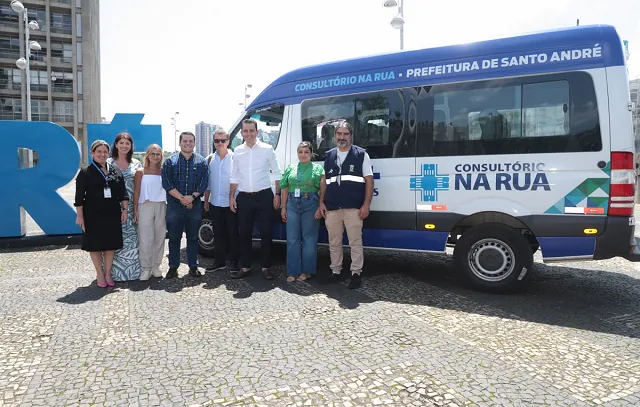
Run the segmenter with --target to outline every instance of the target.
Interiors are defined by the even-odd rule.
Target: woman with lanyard
[[[81,249],[89,252],[96,271],[97,285],[102,288],[115,285],[111,275],[114,251],[123,247],[122,230],[121,225],[127,220],[128,198],[122,172],[116,167],[107,163],[109,152],[109,146],[104,140],[96,140],[91,146],[92,164],[80,170],[76,179],[75,205],[77,209],[77,215],[76,224],[80,226],[83,232]]]
[[[311,159],[313,154],[311,143],[305,141],[299,144],[297,151],[299,163],[289,165],[285,170],[280,181],[282,192],[282,202],[281,217],[286,224],[287,246],[287,282],[303,281],[316,273],[317,243],[321,214],[319,210],[319,193],[323,193],[326,185],[323,165],[312,163]]]

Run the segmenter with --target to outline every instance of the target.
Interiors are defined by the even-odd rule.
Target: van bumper
[[[596,245],[593,259],[598,260],[609,259],[615,257],[621,257],[633,262],[640,262],[640,240],[635,237],[635,217],[608,217],[606,225],[605,232],[598,236],[596,240]]]

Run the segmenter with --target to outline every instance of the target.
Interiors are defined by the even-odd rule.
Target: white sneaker
[[[152,268],[152,273],[153,277],[160,278],[164,277],[163,276],[159,266],[156,266]]]
[[[151,275],[151,269],[145,268],[147,269],[143,269],[139,279],[141,281],[148,281]]]

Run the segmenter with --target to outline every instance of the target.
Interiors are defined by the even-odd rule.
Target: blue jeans
[[[287,220],[286,224],[287,246],[287,274],[291,276],[298,276],[303,273],[308,275],[312,275],[316,273],[317,245],[320,220],[313,217],[319,205],[319,198],[317,194],[304,194],[299,198],[295,198],[293,193],[290,193],[287,204]]]
[[[198,266],[198,233],[201,223],[203,212],[203,205],[200,199],[194,201],[192,209],[188,209],[178,202],[173,200],[169,201],[166,211],[166,222],[168,231],[169,247],[169,267],[179,267],[180,263],[180,254],[181,242],[183,231],[186,233],[187,247],[187,258],[189,267],[194,267]]]

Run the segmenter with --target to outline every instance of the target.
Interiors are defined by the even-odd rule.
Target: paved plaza
[[[76,246],[0,250],[0,406],[180,405],[191,406],[360,406],[589,406],[593,405],[640,406],[640,272],[637,266],[620,259],[549,266],[538,262],[529,288],[515,295],[492,295],[471,291],[453,276],[449,256],[367,251],[363,284],[360,290],[348,290],[345,283],[327,286],[316,279],[288,284],[284,272],[285,248],[275,249],[277,279],[265,282],[257,273],[245,280],[231,280],[225,272],[209,274],[200,279],[188,277],[186,263],[181,266],[179,279],[121,283],[112,289],[98,289],[89,257]],[[321,271],[328,271],[329,253],[323,246],[319,258]]]

